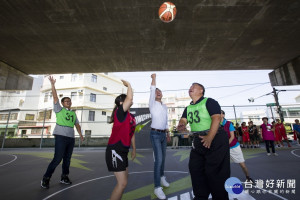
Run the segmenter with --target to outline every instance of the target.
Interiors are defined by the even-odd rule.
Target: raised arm
[[[122,105],[123,105],[123,108],[124,112],[128,111],[131,106],[132,106],[133,102],[133,93],[132,88],[129,82],[125,81],[126,80],[121,80],[123,83],[125,87],[126,85],[127,89],[127,95],[125,99],[125,100]]]
[[[131,156],[132,160],[134,160],[136,156],[136,151],[135,138],[135,134],[134,134],[131,139],[131,143],[132,149]]]
[[[156,74],[152,74],[151,77],[152,79],[150,91],[149,107],[149,109],[151,109],[153,104],[154,104],[155,100],[155,96],[156,82]]]
[[[52,77],[54,76],[49,76],[48,80],[49,79],[50,80],[52,92],[53,100],[53,101],[55,105],[58,101],[59,100],[57,94],[55,86],[56,81],[57,80]]]

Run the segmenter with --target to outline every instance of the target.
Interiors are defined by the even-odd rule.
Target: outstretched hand
[[[156,79],[156,74],[154,73],[155,74],[151,74],[151,78],[154,79]]]
[[[51,84],[54,85],[56,83],[56,79],[53,78],[53,76],[49,76],[49,78],[47,79],[49,79]]]
[[[127,87],[131,84],[129,82],[125,80],[120,80],[122,81],[124,86]]]

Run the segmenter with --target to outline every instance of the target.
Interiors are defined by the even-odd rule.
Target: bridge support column
[[[295,85],[299,85],[300,83],[300,56],[298,56],[298,57],[279,67],[270,73],[269,74],[269,78],[272,86],[278,86]]]
[[[32,89],[33,81],[33,77],[31,77],[27,75],[22,72],[17,70],[5,63],[0,61],[0,90],[30,90]]]

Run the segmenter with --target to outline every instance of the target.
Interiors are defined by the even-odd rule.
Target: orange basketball
[[[173,21],[175,18],[177,12],[176,7],[172,2],[164,2],[160,7],[158,13],[159,17],[162,21],[167,23]]]

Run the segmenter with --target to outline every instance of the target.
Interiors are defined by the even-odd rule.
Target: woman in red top
[[[280,131],[276,126],[276,124],[274,120],[272,123],[272,129],[275,134],[275,145],[278,147],[282,147],[284,146],[282,141],[282,137],[280,133]]]
[[[243,135],[243,147],[245,147],[245,142],[247,142],[247,148],[249,148],[250,144],[250,140],[248,127],[247,127],[245,122],[243,122],[241,127]]]
[[[131,158],[134,159],[136,155],[135,139],[134,134],[136,124],[135,119],[133,115],[128,112],[133,103],[133,92],[130,83],[126,81],[122,80],[123,84],[127,87],[127,95],[123,94],[119,95],[115,100],[115,106],[111,118],[111,123],[113,123],[112,132],[108,142],[108,145],[106,151],[106,163],[109,171],[112,171],[116,177],[117,181],[117,184],[111,194],[110,200],[121,200],[123,192],[127,185],[128,177],[128,157],[127,157],[131,143],[132,147]]]

